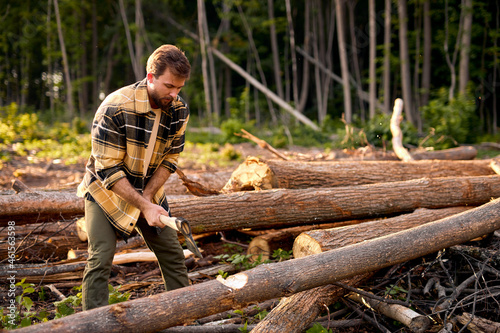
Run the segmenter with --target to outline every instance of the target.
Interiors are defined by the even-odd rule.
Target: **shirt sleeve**
[[[95,169],[97,177],[101,181],[105,188],[109,190],[120,179],[126,177],[123,167],[123,162],[126,151],[126,139],[123,130],[123,123],[120,118],[120,113],[118,108],[114,106],[102,106],[98,111],[94,120],[92,131],[92,154],[95,159]]]
[[[184,117],[178,121],[182,122],[174,136],[169,148],[167,149],[162,161],[161,166],[166,168],[170,172],[172,173],[176,171],[179,154],[183,151],[185,143],[185,132],[189,119],[189,111],[186,106],[186,113]]]

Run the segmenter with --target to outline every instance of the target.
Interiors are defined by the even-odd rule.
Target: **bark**
[[[468,330],[473,333],[496,333],[500,332],[500,323],[491,321],[477,316],[474,316],[466,312],[461,315],[457,316],[458,321],[463,325],[467,325]]]
[[[369,0],[369,41],[370,39],[369,48],[369,93],[370,97],[369,112],[369,118],[372,119],[375,117],[376,95],[376,63],[375,65],[376,57],[376,21],[375,0]]]
[[[202,184],[208,188],[217,191],[221,190],[230,178],[232,173],[229,171],[219,171],[221,172],[207,173],[193,173],[186,175],[191,181],[196,182]],[[177,173],[173,173],[169,178],[164,185],[167,196],[176,195],[190,195],[189,189],[185,186]]]
[[[45,323],[19,329],[19,332],[56,332],[95,331],[120,332],[124,330],[140,332],[153,332],[170,327],[182,325],[207,316],[234,308],[246,306],[252,302],[257,302],[293,294],[414,259],[492,232],[500,228],[498,213],[500,206],[499,198],[482,206],[454,216],[394,234],[307,257],[272,264],[262,265],[250,270],[233,275],[225,280],[220,278],[148,297],[93,309]],[[145,315],[147,319],[145,326]]]
[[[295,240],[293,247],[293,253],[295,258],[299,258],[323,252],[356,243],[394,233],[428,223],[460,213],[470,209],[469,207],[452,207],[440,209],[417,209],[415,212],[385,219],[378,220],[340,228],[335,228],[320,230],[314,230],[302,233]]]
[[[401,65],[401,74],[403,95],[403,99],[405,103],[406,113],[408,121],[415,126],[417,125],[413,112],[411,81],[410,66],[410,60],[408,48],[407,23],[408,16],[407,15],[407,0],[397,0],[398,5],[399,29],[399,42]]]
[[[421,105],[425,106],[428,104],[429,100],[431,84],[431,62],[432,40],[431,16],[430,11],[430,0],[425,0],[423,4],[423,19],[424,23],[423,28],[423,40],[424,38],[423,53],[422,82]]]
[[[390,182],[395,181],[404,181],[426,177],[432,178],[443,177],[455,177],[489,175],[495,175],[494,171],[490,165],[490,160],[457,161],[439,160],[427,160],[406,162],[394,161],[341,161],[319,162],[306,162],[271,160],[262,160],[255,157],[250,157],[235,170],[222,190],[224,192],[232,192],[246,190],[261,190],[275,188],[301,189],[310,188],[344,186]]]
[[[297,333],[304,332],[320,313],[324,311],[326,306],[330,305],[338,299],[344,296],[348,291],[338,286],[330,285],[323,286],[304,291],[282,299],[277,307],[276,307],[261,321],[252,329],[252,333],[269,333],[274,332],[279,333],[283,332],[292,333]],[[356,286],[360,285],[369,278],[372,274],[362,274],[342,282],[352,286]]]
[[[350,0],[347,1],[349,21],[350,38],[351,42],[352,66],[352,70],[354,73],[356,82],[356,86],[362,87],[362,82],[360,69],[359,58],[359,54],[360,54],[358,45],[357,40],[355,24],[355,7],[357,3],[357,0]],[[362,98],[358,95],[360,112],[361,120],[364,121],[365,119],[365,106]]]
[[[277,40],[276,28],[274,12],[274,0],[268,0],[267,3],[268,9],[268,13],[270,24],[270,34],[272,55],[273,65],[273,70],[276,89],[278,96],[282,99],[284,99],[284,95],[283,90],[281,76],[281,67],[279,57],[278,41]]]
[[[393,150],[400,160],[405,162],[414,160],[413,158],[409,153],[407,149],[403,145],[403,137],[402,132],[400,128],[400,124],[403,117],[402,115],[403,105],[403,101],[399,98],[395,101],[393,113],[390,122],[390,126],[392,137]]]
[[[200,48],[201,57],[202,61],[201,65],[202,69],[203,79],[204,92],[205,104],[207,114],[207,118],[209,122],[209,126],[213,125],[212,124],[212,109],[210,93],[210,86],[209,84],[210,80],[207,66],[206,43],[206,38],[204,35],[204,20],[206,19],[206,15],[204,6],[204,2],[202,0],[198,0],[197,2],[198,24],[198,28]]]
[[[361,220],[353,220],[349,221],[314,225],[293,227],[275,230],[268,230],[265,234],[254,237],[248,246],[247,254],[252,254],[255,260],[260,254],[263,261],[270,259],[270,258],[274,251],[280,249],[287,251],[293,250],[292,249],[295,237],[306,231],[320,229],[334,228],[364,222]]]
[[[59,40],[63,61],[64,76],[66,83],[66,94],[68,110],[68,118],[71,119],[75,116],[74,109],[73,92],[72,83],[70,72],[68,58],[62,29],[58,0],[53,0],[54,4],[54,9],[56,18]]]
[[[391,99],[390,90],[390,71],[391,41],[391,10],[392,0],[385,0],[385,7],[384,30],[384,61],[383,84],[384,103],[383,112],[389,114],[390,112]]]
[[[477,151],[474,147],[470,146],[461,146],[463,147],[450,148],[450,149],[435,151],[422,151],[410,152],[414,160],[427,160],[431,159],[446,160],[470,160],[474,159],[477,155]]]
[[[361,304],[368,304],[369,307],[383,314],[388,317],[396,320],[402,323],[409,328],[412,332],[421,333],[425,332],[430,324],[430,320],[427,316],[419,314],[409,308],[403,306],[398,304],[389,304],[379,301],[371,299],[367,297],[362,297],[361,295],[353,293],[354,294],[350,294],[349,298]]]
[[[470,53],[471,43],[472,27],[473,13],[472,9],[473,5],[473,0],[464,0],[462,7],[463,15],[463,29],[461,39],[460,55],[459,70],[459,86],[458,90],[461,95],[466,93],[467,84],[469,80],[469,67]]]
[[[291,7],[290,0],[285,0],[286,9],[289,34],[290,49],[292,65],[292,79],[293,97],[294,105],[299,105],[298,79],[297,62],[296,56],[295,43],[295,35],[293,26],[292,15],[292,11]]]
[[[342,77],[344,97],[344,106],[345,120],[349,125],[352,121],[352,110],[351,97],[349,75],[348,63],[346,49],[344,26],[344,0],[335,0],[336,6],[336,13],[338,36],[339,49],[341,66]]]
[[[496,176],[479,176],[475,177],[424,178],[415,180],[365,185],[343,186],[332,188],[312,188],[295,190],[281,189],[252,192],[243,192],[207,197],[173,198],[169,201],[172,215],[187,219],[190,223],[194,234],[214,231],[235,230],[246,228],[268,228],[332,222],[349,219],[365,218],[412,211],[417,208],[440,208],[463,205],[479,205],[500,196],[500,178]],[[26,222],[27,214],[26,207],[30,207],[32,215],[59,216],[83,213],[83,200],[73,195],[61,196],[58,192],[51,195],[41,194],[38,201],[23,202],[25,195],[0,196],[0,225],[6,225],[7,221]],[[71,204],[77,206],[72,210],[67,209]],[[207,212],[216,212],[207,219]]]

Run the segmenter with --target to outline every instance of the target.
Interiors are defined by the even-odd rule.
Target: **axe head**
[[[175,217],[175,221],[177,228],[177,229],[184,237],[186,241],[187,247],[195,256],[199,258],[203,258],[203,257],[196,244],[192,236],[191,228],[189,222],[185,219],[181,217]]]

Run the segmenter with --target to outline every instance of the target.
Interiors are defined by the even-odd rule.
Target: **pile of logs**
[[[153,332],[169,328],[166,332],[182,331],[181,325],[188,325],[191,333],[207,317],[262,302],[273,302],[272,311],[252,328],[252,332],[302,332],[331,304],[354,290],[346,299],[370,304],[371,308],[390,316],[416,332],[423,332],[430,324],[429,315],[409,310],[409,304],[391,304],[389,299],[380,300],[358,288],[382,269],[420,258],[494,232],[500,228],[500,178],[495,171],[496,160],[463,160],[355,161],[303,162],[279,160],[264,160],[250,156],[222,186],[221,181],[212,195],[202,196],[184,195],[170,198],[169,202],[173,216],[181,216],[190,221],[193,233],[198,235],[236,230],[254,236],[247,253],[268,258],[278,249],[293,250],[294,259],[258,266],[251,270],[194,284],[186,288],[79,313],[68,317],[30,327],[29,332],[70,331],[123,331],[124,327],[132,331]],[[0,196],[0,226],[6,226],[9,221],[15,221],[19,234],[31,247],[23,249],[24,257],[51,237],[52,228],[45,221],[67,218],[72,222],[58,222],[72,227],[59,236],[74,244],[81,243],[74,218],[83,214],[83,201],[71,193],[22,191],[18,194]],[[64,261],[65,265],[45,265],[41,267],[19,267],[20,274],[26,271],[26,276],[57,280],[63,279],[64,270],[80,272],[84,264],[81,252],[73,261]],[[42,228],[46,234],[34,242],[27,235]],[[458,320],[470,320],[465,312]],[[173,182],[165,185],[169,190],[175,186]],[[205,325],[199,331],[210,332]],[[147,312],[147,326],[143,319]]]

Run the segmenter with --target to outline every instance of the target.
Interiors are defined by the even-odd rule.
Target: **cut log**
[[[294,247],[295,258],[300,258],[309,255],[320,253],[324,251],[357,243],[369,238],[379,237],[389,233],[407,229],[413,226],[436,220],[467,210],[467,207],[454,207],[440,210],[419,209],[413,213],[392,218],[345,227],[322,230],[315,230],[301,234],[299,237],[305,237],[311,243],[305,244],[303,238],[297,238]],[[328,305],[348,292],[336,285],[329,285],[308,290],[283,299],[277,307],[262,321],[256,327],[252,332],[302,332],[307,325],[317,316],[324,304]],[[369,276],[363,275],[341,282],[351,286],[356,286]],[[330,242],[323,241],[322,244],[328,243],[328,246],[321,246],[316,243],[310,246],[313,240],[317,242],[317,235],[322,235],[321,239],[326,239]],[[398,226],[390,231],[386,229],[394,228],[394,224]],[[420,223],[422,219],[426,221]],[[328,237],[331,233],[333,237]]]
[[[294,227],[269,231],[252,239],[248,246],[247,254],[252,254],[254,261],[260,255],[262,260],[264,261],[270,258],[274,251],[280,249],[287,251],[293,250],[292,249],[295,237],[302,233],[310,230],[334,228],[340,227],[348,225],[357,224],[368,221],[369,220],[352,220],[346,221],[332,223],[312,225]]]
[[[201,173],[192,173],[185,175],[192,181],[197,182],[204,185],[208,188],[220,191],[229,179],[231,175],[231,171],[220,171],[211,173],[207,172]],[[169,178],[164,185],[167,196],[176,195],[186,195],[190,194],[189,190],[184,184],[178,173],[173,173]]]
[[[427,224],[386,236],[302,258],[271,264],[260,265],[253,269],[233,275],[225,280],[221,278],[160,294],[81,312],[59,319],[20,329],[19,332],[84,332],[98,331],[115,332],[130,331],[153,332],[170,327],[182,325],[207,316],[234,308],[243,307],[252,303],[289,295],[390,266],[436,252],[441,249],[465,242],[486,233],[490,233],[500,228],[498,213],[500,209],[500,199],[496,199],[480,207]]]
[[[457,161],[442,161],[436,160],[414,161],[405,163],[398,161],[356,161],[304,162],[273,160],[263,160],[256,157],[248,157],[233,173],[222,190],[226,193],[240,191],[279,188],[298,189],[302,188],[347,186],[397,181],[403,181],[427,177],[432,178],[495,175],[489,160]]]
[[[389,304],[353,293],[348,297],[358,303],[367,305],[376,311],[388,317],[400,322],[409,328],[412,332],[421,333],[426,331],[430,324],[430,319],[426,316],[418,313],[407,307],[397,304]]]
[[[172,214],[189,220],[194,234],[216,231],[235,230],[246,228],[280,228],[300,225],[324,223],[353,219],[360,219],[409,212],[417,208],[440,208],[467,205],[480,205],[487,202],[492,198],[500,197],[500,176],[492,176],[422,179],[398,182],[328,188],[315,188],[295,190],[281,189],[264,191],[240,192],[224,195],[204,197],[174,198],[169,201]],[[6,225],[10,218],[9,212],[12,203],[23,203],[19,195],[4,201],[0,195],[0,221],[0,225]],[[207,217],[207,212],[217,212],[213,216]],[[73,196],[73,200],[81,199]],[[50,210],[50,206],[42,209]],[[56,208],[52,213],[59,212]]]
[[[269,314],[252,329],[252,333],[269,333],[274,332],[279,333],[283,332],[292,333],[299,333],[304,331],[317,317],[328,306],[349,292],[337,285],[329,285],[323,286],[300,292],[289,297],[282,298],[278,306],[273,309]],[[342,282],[352,286],[358,286],[368,279],[373,274],[362,274]]]
[[[412,151],[411,154],[414,160],[429,160],[433,159],[440,160],[473,160],[477,155],[477,151],[474,147],[470,146],[462,146],[460,147],[452,148],[443,150],[431,151]]]
[[[394,217],[340,228],[335,228],[320,230],[314,230],[302,233],[295,239],[293,247],[293,253],[295,258],[299,258],[360,242],[404,230],[460,213],[471,208],[469,207],[452,207],[440,209],[431,209],[419,208],[415,212]]]

